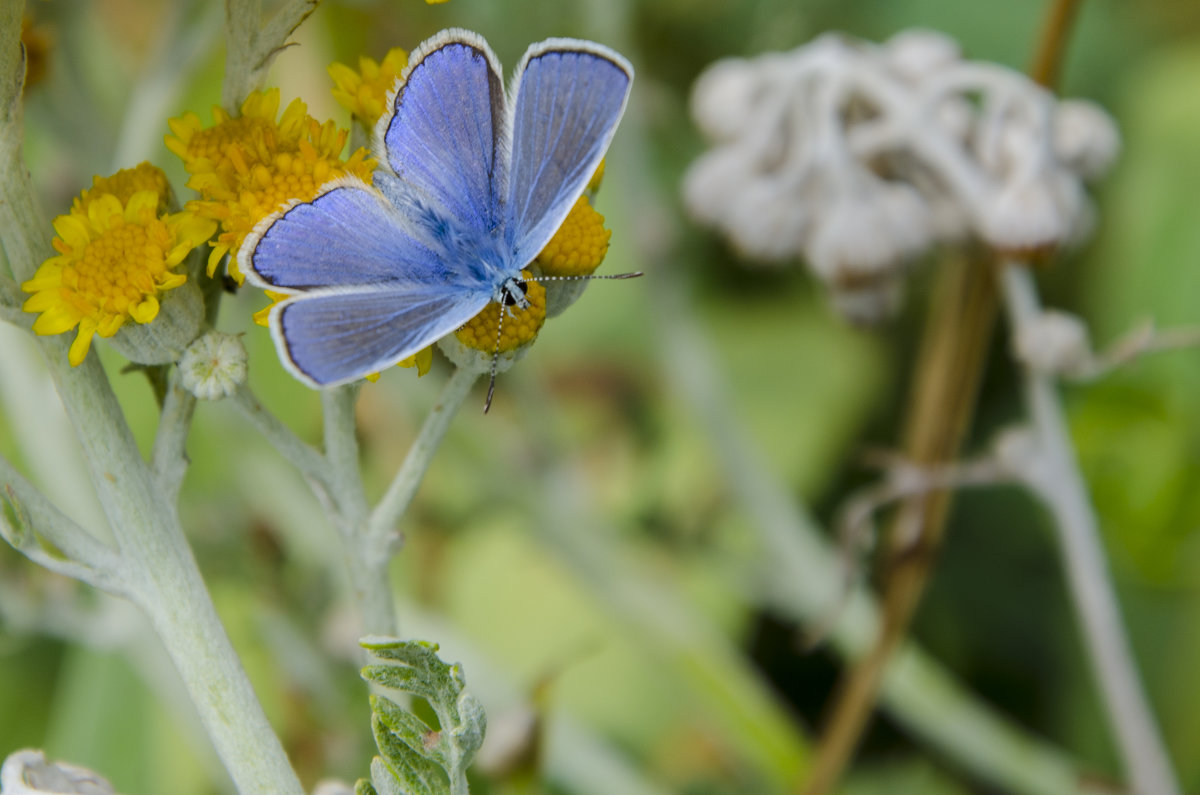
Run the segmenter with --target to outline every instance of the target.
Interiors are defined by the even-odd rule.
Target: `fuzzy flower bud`
[[[961,58],[961,48],[955,40],[939,32],[926,29],[909,29],[896,34],[884,44],[884,54],[893,69],[902,76],[914,81],[918,80],[958,62]]]
[[[1056,374],[1068,374],[1086,369],[1093,359],[1086,326],[1078,316],[1061,311],[1047,310],[1028,322],[1018,330],[1014,342],[1015,356],[1030,367],[1041,372]]]
[[[753,119],[752,109],[760,80],[750,62],[743,59],[730,58],[718,61],[708,67],[695,84],[691,96],[691,111],[694,119],[703,132],[718,141],[732,140],[742,133]]]
[[[805,252],[815,273],[827,282],[838,285],[850,285],[878,279],[885,273],[902,267],[907,260],[924,250],[931,242],[932,232],[927,209],[917,193],[903,185],[892,185],[873,179],[868,189],[836,198],[816,225]]]
[[[200,399],[214,400],[232,396],[247,377],[247,353],[239,336],[214,331],[206,334],[197,340],[187,349],[179,363],[182,386]]]
[[[1083,100],[1063,100],[1056,109],[1054,119],[1054,148],[1056,156],[1062,164],[1087,180],[1093,180],[1105,174],[1110,168],[1120,149],[1120,135],[1111,117],[1095,103]]]

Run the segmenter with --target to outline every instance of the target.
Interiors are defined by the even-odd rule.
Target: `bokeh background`
[[[775,793],[804,764],[843,661],[827,647],[805,649],[803,627],[762,593],[764,551],[752,508],[736,489],[715,435],[733,429],[761,461],[761,476],[825,528],[853,490],[871,481],[863,451],[895,446],[928,293],[929,268],[917,268],[901,315],[877,329],[853,329],[837,318],[801,266],[748,268],[719,238],[685,219],[677,197],[682,170],[704,147],[686,112],[689,84],[712,59],[795,47],[830,29],[878,41],[914,25],[956,36],[968,56],[1024,69],[1039,37],[1045,0],[661,0],[380,2],[325,0],[277,60],[270,80],[320,118],[349,119],[332,99],[325,66],[415,45],[444,26],[480,31],[510,67],[530,42],[557,35],[591,38],[621,49],[638,71],[631,108],[612,148],[598,206],[614,233],[604,272],[646,270],[643,280],[594,284],[570,311],[548,323],[526,360],[499,380],[492,412],[484,417],[473,398],[456,419],[402,527],[406,542],[392,569],[404,634],[438,641],[488,705],[492,735],[520,736],[518,702],[531,697],[547,720],[598,741],[648,792]],[[229,407],[216,402],[197,410],[181,510],[206,579],[268,711],[305,781],[363,776],[373,750],[354,648],[356,624],[332,532],[304,483]],[[1165,327],[1200,323],[1200,11],[1193,0],[1085,0],[1063,64],[1062,94],[1097,100],[1115,116],[1125,140],[1121,159],[1097,192],[1096,237],[1040,274],[1047,302],[1083,314],[1101,344],[1149,316]],[[1132,642],[1185,792],[1200,790],[1200,352],[1182,351],[1140,361],[1097,383],[1064,390],[1074,437],[1097,508]],[[228,788],[165,659],[133,609],[46,573],[0,547],[0,754],[28,745],[101,771],[128,795],[225,792]],[[956,496],[945,545],[913,635],[982,701],[1071,756],[1097,783],[1117,787],[1118,768],[1068,603],[1053,535],[1036,505],[1018,489],[995,487]],[[192,109],[207,123],[220,92],[222,3],[125,0],[53,0],[28,4],[48,46],[45,78],[27,93],[27,160],[49,213],[61,212],[92,177],[148,159],[165,169],[185,199],[183,168],[162,144],[167,118]],[[96,527],[99,513],[34,351],[12,329],[0,328],[0,447],[77,518]],[[876,718],[843,790],[849,794],[1002,792],[883,714]],[[442,359],[424,379],[399,369],[363,390],[358,409],[368,488],[381,493],[449,372]],[[249,322],[264,297],[249,286],[222,305],[221,329],[245,332],[254,390],[296,431],[316,442],[321,424],[318,398],[281,370],[266,332]],[[1002,334],[994,344],[968,449],[976,450],[1020,413],[1015,377]],[[665,324],[687,317],[719,382],[728,427],[717,429],[700,411]],[[144,447],[153,441],[155,407],[147,383],[101,343],[98,347]],[[477,791],[510,791],[502,776],[478,776]],[[596,786],[624,780],[597,767]],[[577,791],[554,775],[548,791]]]

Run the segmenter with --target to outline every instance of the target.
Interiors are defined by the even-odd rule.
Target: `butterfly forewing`
[[[335,286],[363,285],[401,280],[432,281],[450,271],[441,255],[414,238],[401,215],[375,190],[353,177],[347,177],[325,186],[310,202],[299,202],[265,219],[246,240],[241,250],[240,259],[251,280],[266,288],[286,291]]]
[[[513,248],[527,263],[543,248],[561,224],[602,159],[624,110],[632,79],[632,68],[622,56],[600,45],[589,42],[566,39],[552,39],[530,48],[516,74],[512,103],[512,156],[506,212],[507,235]]]
[[[404,78],[395,90],[390,111],[380,120],[376,134],[382,145],[381,161],[387,163],[409,195],[398,197],[401,203],[412,203],[411,213],[426,216],[418,219],[432,234],[483,237],[499,227],[503,186],[505,98],[498,62],[483,38],[466,31],[448,30],[426,42],[414,52]],[[439,223],[447,225],[444,230],[435,229]]]

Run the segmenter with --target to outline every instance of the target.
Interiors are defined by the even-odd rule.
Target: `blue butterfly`
[[[506,94],[497,58],[482,36],[451,28],[426,41],[414,51],[374,132],[373,150],[380,164],[372,186],[348,176],[324,185],[313,200],[293,203],[259,223],[240,248],[239,259],[249,279],[261,287],[290,295],[271,310],[269,325],[282,362],[298,379],[316,388],[345,384],[398,363],[463,325],[491,302],[526,308],[521,272],[547,244],[596,170],[613,136],[628,99],[634,70],[623,56],[597,43],[556,37],[531,46],[523,56]]]

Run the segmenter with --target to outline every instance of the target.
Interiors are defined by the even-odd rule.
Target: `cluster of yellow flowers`
[[[72,364],[83,362],[94,334],[110,338],[128,320],[146,324],[158,316],[158,296],[188,280],[178,267],[190,250],[209,240],[208,275],[213,277],[223,260],[230,276],[240,284],[245,280],[237,256],[243,241],[259,222],[291,201],[312,199],[324,183],[351,174],[370,184],[376,163],[363,147],[342,159],[349,132],[310,117],[305,104],[297,98],[280,113],[279,89],[251,93],[235,116],[216,106],[212,124],[206,127],[194,112],[170,120],[166,146],[181,159],[189,175],[188,186],[200,195],[181,212],[169,213],[174,200],[164,172],[148,163],[101,178],[76,199],[69,215],[56,218],[54,247],[61,254],[46,261],[23,289],[33,294],[24,309],[41,313],[33,328],[38,334],[57,334],[78,326],[78,335],[69,353]],[[603,164],[561,228],[531,266],[543,276],[580,276],[592,273],[606,255],[610,233],[589,201],[603,173]],[[358,71],[338,62],[329,67],[334,97],[369,131],[386,110],[388,94],[408,62],[405,51],[396,47],[379,62],[361,57]],[[546,317],[546,290],[541,284],[528,282],[529,308],[490,306],[455,333],[461,344],[482,350],[511,350],[534,340]],[[399,364],[427,372],[432,362],[431,348]],[[266,326],[270,306],[254,315],[257,323]],[[273,305],[287,296],[267,291]]]
[[[79,365],[86,356],[93,336],[113,337],[128,320],[145,325],[158,317],[160,295],[187,282],[187,276],[177,268],[191,250],[205,242],[215,232],[216,224],[189,211],[170,213],[171,193],[163,171],[147,163],[106,178],[95,177],[91,188],[82,192],[68,214],[55,218],[53,247],[59,254],[45,261],[21,289],[33,294],[24,304],[25,312],[40,313],[32,328],[37,334],[52,335],[79,328],[68,355],[72,365]]]

